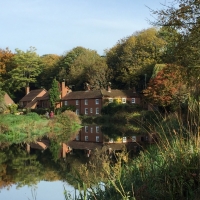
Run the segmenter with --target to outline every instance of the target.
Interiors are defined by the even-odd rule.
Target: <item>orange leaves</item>
[[[173,65],[166,65],[162,70],[158,72],[156,77],[151,79],[146,90],[144,90],[144,96],[150,101],[156,104],[161,106],[165,106],[169,105],[173,103],[179,103],[176,101],[182,102],[185,97],[186,90],[185,86],[186,82],[183,77],[186,77],[186,72],[185,68],[179,66]]]
[[[4,49],[6,50],[0,49],[0,74],[6,74],[7,72],[7,67],[8,63],[10,63],[12,59],[12,58],[14,55],[8,48]]]

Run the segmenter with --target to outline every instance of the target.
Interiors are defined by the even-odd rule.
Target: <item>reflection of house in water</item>
[[[85,142],[91,142],[102,143],[103,141],[103,135],[101,131],[101,129],[99,125],[86,125],[82,127],[79,133],[76,137],[75,139],[76,141]]]

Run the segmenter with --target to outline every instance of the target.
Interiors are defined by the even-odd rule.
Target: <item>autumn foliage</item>
[[[187,96],[186,81],[187,81],[186,77],[187,77],[186,71],[184,67],[173,65],[167,65],[160,71],[159,71],[155,77],[151,79],[147,87],[143,92],[146,99],[154,104],[161,106],[167,106],[173,104],[177,104],[182,103],[186,100]]]

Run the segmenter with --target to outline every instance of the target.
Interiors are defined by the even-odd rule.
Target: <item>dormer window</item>
[[[126,98],[122,98],[122,103],[126,103]]]
[[[109,98],[109,103],[113,103],[113,98]]]

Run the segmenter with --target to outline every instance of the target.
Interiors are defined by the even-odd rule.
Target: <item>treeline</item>
[[[111,82],[112,88],[125,89],[129,89],[134,87],[139,91],[143,91],[148,100],[159,105],[167,106],[171,104],[183,103],[188,97],[188,90],[196,95],[198,94],[197,90],[199,83],[199,67],[198,69],[200,51],[199,46],[199,22],[198,13],[195,9],[195,5],[190,2],[185,4],[180,0],[178,9],[172,5],[170,10],[170,6],[166,10],[152,11],[159,19],[151,23],[160,28],[151,28],[136,32],[130,36],[119,40],[111,49],[105,50],[105,55],[101,56],[94,50],[87,49],[83,47],[76,47],[62,55],[49,54],[41,56],[38,55],[35,48],[31,47],[25,52],[21,50],[17,49],[13,53],[8,49],[0,49],[0,74],[1,88],[9,94],[16,101],[20,99],[24,94],[24,87],[28,85],[33,89],[43,87],[48,90],[51,86],[52,81],[55,77],[59,82],[65,80],[67,85],[74,90],[83,90],[85,82],[89,83],[93,90],[107,87],[108,82]],[[193,13],[191,17],[189,13]],[[177,12],[179,14],[177,19]]]

